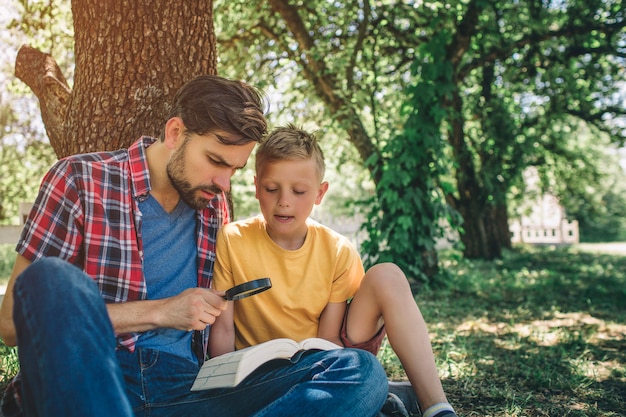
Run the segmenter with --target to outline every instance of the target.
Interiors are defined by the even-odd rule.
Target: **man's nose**
[[[229,174],[222,174],[215,176],[213,179],[213,184],[221,190],[221,191],[226,192],[230,191],[231,179],[231,175]]]

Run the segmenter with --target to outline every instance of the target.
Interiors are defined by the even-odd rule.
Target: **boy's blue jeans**
[[[263,416],[375,416],[386,399],[388,386],[385,372],[373,355],[365,351],[349,349],[304,354],[297,363],[276,363],[272,369],[255,373],[235,389],[191,392],[190,388],[199,369],[198,364],[153,350],[138,349],[134,352],[115,350],[116,342],[107,310],[94,281],[77,268],[56,258],[47,258],[35,262],[25,270],[16,282],[14,316],[17,332],[22,380],[22,404],[25,416],[117,416],[218,416],[222,417]]]

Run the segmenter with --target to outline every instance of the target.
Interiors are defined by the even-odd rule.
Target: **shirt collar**
[[[145,149],[156,142],[158,139],[147,136],[143,136],[131,145],[128,150],[130,169],[134,192],[134,197],[141,199],[142,197],[146,197],[151,189],[149,173]]]

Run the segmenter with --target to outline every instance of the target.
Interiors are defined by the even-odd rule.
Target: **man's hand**
[[[174,328],[181,330],[203,330],[206,326],[214,323],[216,319],[227,307],[227,301],[223,298],[224,292],[219,292],[202,288],[191,288],[174,297],[167,299],[163,311],[164,314],[162,327]]]
[[[157,300],[136,301],[121,303],[111,303],[106,305],[116,334],[135,332],[142,332],[159,328],[171,328],[188,331],[195,330],[202,330],[208,325],[214,323],[216,318],[227,308],[227,302],[223,297],[225,292],[201,288],[190,288],[173,297]]]

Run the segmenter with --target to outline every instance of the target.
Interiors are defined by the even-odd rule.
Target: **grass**
[[[442,381],[449,399],[461,416],[622,416],[626,405],[626,256],[594,254],[567,249],[541,248],[522,248],[495,262],[471,262],[449,255],[444,260],[447,277],[447,288],[434,291],[425,290],[416,297],[429,327]],[[404,379],[403,371],[392,351],[386,346],[379,356],[391,378]]]
[[[0,339],[0,390],[3,390],[8,382],[18,370],[19,366],[17,356],[17,351],[15,348],[7,347]],[[15,244],[0,244],[0,286],[4,286],[8,281],[12,270],[15,257]]]
[[[626,405],[626,256],[591,253],[562,248],[519,248],[495,262],[469,262],[452,253],[441,255],[447,282],[446,288],[422,289],[416,297],[429,327],[442,381],[449,399],[461,416],[601,416],[605,417],[622,416]],[[406,379],[402,367],[388,345],[384,345],[378,356],[391,379]],[[16,372],[16,351],[0,344],[0,380],[8,378]],[[0,269],[0,281],[6,272]]]
[[[5,285],[8,281],[13,268],[13,264],[15,260],[15,244],[0,244],[0,285]]]

